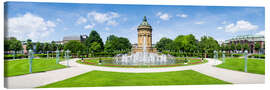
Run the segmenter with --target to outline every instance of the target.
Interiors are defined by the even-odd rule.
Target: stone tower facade
[[[151,28],[150,24],[148,24],[146,17],[147,16],[144,16],[143,21],[138,27],[137,29],[138,35],[138,42],[137,47],[133,47],[132,51],[133,53],[138,52],[143,52],[144,44],[146,48],[147,53],[148,52],[156,53],[155,52],[157,51],[155,47],[154,49],[152,46],[152,26]]]

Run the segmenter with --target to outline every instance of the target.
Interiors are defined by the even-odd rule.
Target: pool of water
[[[126,61],[128,62],[117,60],[103,60],[99,61],[102,63],[100,64],[106,64],[121,65],[166,65],[179,64],[187,62],[186,60],[177,60],[169,59],[167,60],[162,62],[158,61],[150,61],[146,62],[144,61],[135,61],[137,62],[131,61]]]

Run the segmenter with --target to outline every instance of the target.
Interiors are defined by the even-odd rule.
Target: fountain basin
[[[188,61],[187,64],[184,64],[185,60],[186,62],[185,58],[175,58],[175,62],[176,62],[175,64],[159,65],[128,65],[114,64],[113,61],[114,63],[114,58],[94,58],[95,59],[91,59],[79,60],[77,61],[78,63],[90,65],[101,66],[116,67],[132,68],[142,68],[157,67],[168,67],[183,66],[193,65],[200,64],[207,62],[207,60],[202,60],[199,58],[187,58]],[[101,63],[99,65],[99,60],[101,59]]]

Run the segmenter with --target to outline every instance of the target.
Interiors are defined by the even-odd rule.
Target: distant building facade
[[[81,35],[77,36],[67,36],[63,37],[63,39],[62,43],[64,44],[71,40],[75,40],[80,42],[84,42],[88,37],[87,35]]]
[[[230,40],[225,40],[224,44],[227,45],[231,45],[233,42],[235,45],[239,44],[243,45],[244,44],[248,44],[250,52],[249,50],[249,53],[265,53],[264,45],[265,43],[265,37],[261,35],[244,35],[242,36],[237,36],[234,38],[228,39]],[[259,43],[260,45],[261,50],[260,48],[260,50],[256,50],[255,47],[255,43]]]

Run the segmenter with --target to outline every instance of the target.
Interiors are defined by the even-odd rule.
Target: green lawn
[[[223,63],[219,65],[216,66],[218,67],[228,69],[240,71],[244,71],[245,65],[245,63],[244,58],[226,58],[226,59],[225,63]],[[264,74],[265,74],[265,60],[259,59],[248,59],[248,67],[247,69],[249,73]]]
[[[42,86],[39,88],[45,88],[74,87],[90,87],[111,86],[144,86],[165,85],[197,85],[218,84],[231,84],[228,82],[222,81],[200,73],[192,70],[186,70],[182,71],[165,72],[151,73],[125,73],[119,72],[99,71],[93,71],[82,74],[78,76],[74,77],[61,81]]]
[[[8,60],[4,61],[4,75],[5,77],[14,76],[20,75],[29,74],[29,60],[27,59],[19,59],[15,60]],[[32,71],[33,73],[38,72],[40,72],[52,70],[63,68],[67,67],[65,66],[60,64],[56,64],[56,59],[50,59],[42,58],[40,59],[33,59],[32,64]]]

